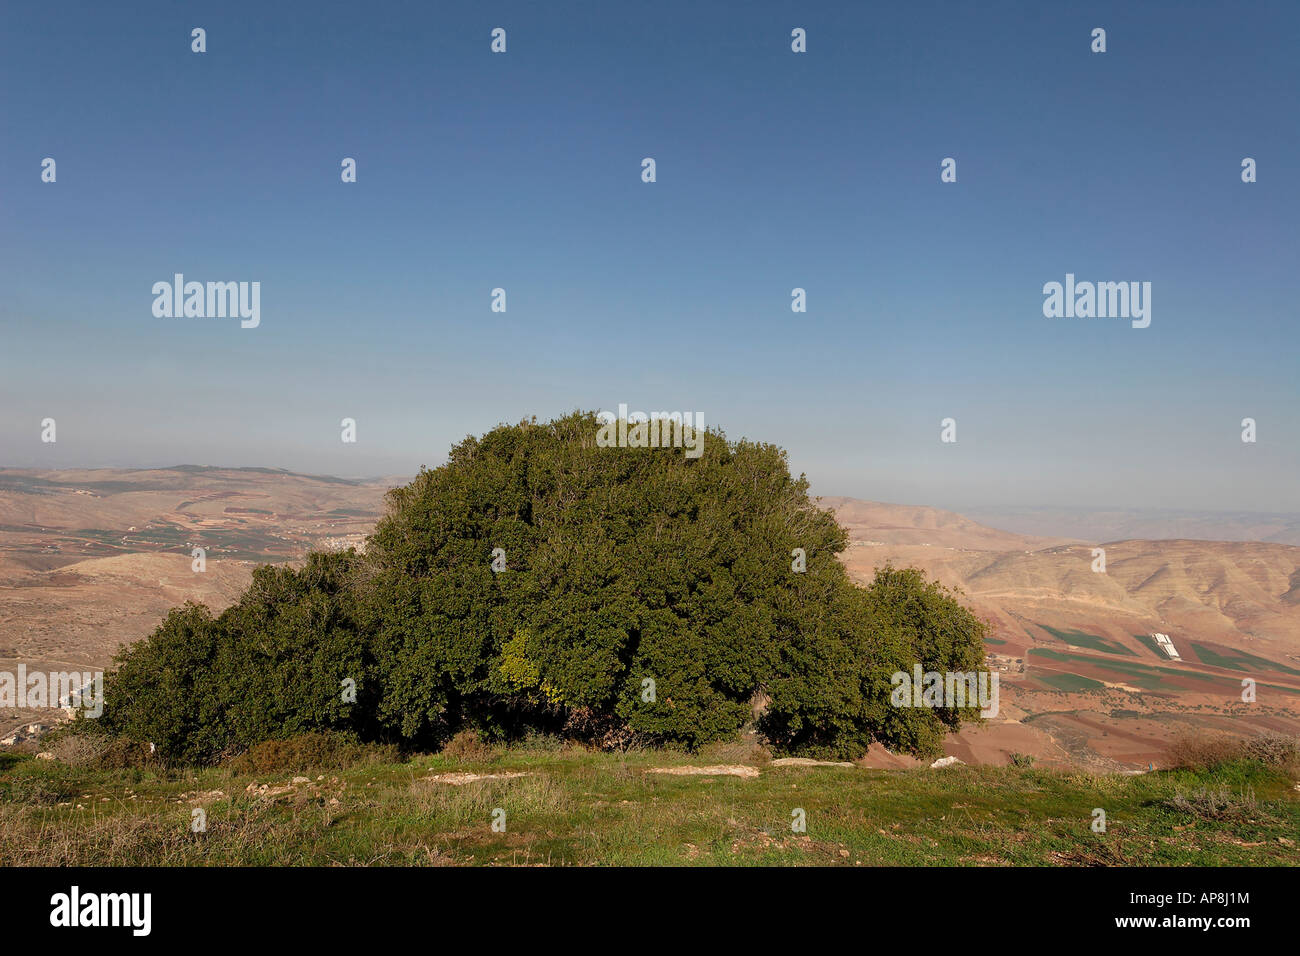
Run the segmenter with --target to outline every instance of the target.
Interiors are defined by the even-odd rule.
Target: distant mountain
[[[1125,615],[1152,624],[1185,627],[1206,638],[1287,642],[1291,653],[1300,653],[1300,547],[1272,542],[1147,539],[1085,541],[1039,537],[997,530],[943,509],[866,502],[845,498],[822,498],[822,505],[832,508],[854,542],[845,558],[851,569],[891,560],[922,564],[943,581],[962,587],[974,598],[988,602],[1078,609],[1096,615]],[[1094,572],[1094,546],[1105,545],[1105,573]]]
[[[880,503],[839,496],[824,496],[818,499],[821,506],[835,511],[841,524],[845,526],[856,541],[864,537],[890,544],[929,545],[950,548],[1003,551],[1018,550],[1034,550],[1071,541],[1061,536],[1035,536],[1001,530],[981,524],[965,516],[933,507]]]
[[[170,533],[206,529],[255,540],[263,531],[282,539],[286,529],[271,527],[266,516],[297,517],[337,512],[378,519],[385,489],[399,482],[359,480],[300,474],[279,469],[180,466],[156,469],[100,469],[48,471],[0,468],[0,534],[19,535],[39,553],[62,553],[68,558],[168,549]],[[80,546],[72,542],[42,541],[43,532],[73,533],[86,531]],[[20,552],[22,541],[0,538],[0,554]],[[146,541],[117,541],[121,535],[144,534],[147,527],[158,533]],[[262,546],[251,540],[250,554],[259,554]]]
[[[1300,513],[1218,512],[1203,513],[1171,510],[1081,510],[1034,508],[1008,509],[987,509],[975,508],[964,511],[968,516],[1019,533],[1035,535],[1061,535],[1083,541],[1099,542],[1129,539],[1191,539],[1221,541],[1258,541],[1300,546]]]

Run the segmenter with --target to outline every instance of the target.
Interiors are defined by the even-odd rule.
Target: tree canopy
[[[503,426],[454,446],[447,463],[388,493],[388,509],[362,551],[309,554],[304,567],[262,566],[238,602],[217,616],[194,604],[172,611],[151,637],[122,651],[107,679],[103,725],[112,732],[154,742],[166,758],[203,764],[269,739],[310,730],[343,730],[363,738],[437,747],[466,726],[501,739],[538,729],[609,745],[634,739],[697,745],[732,736],[762,708],[757,727],[779,753],[856,757],[873,741],[920,755],[937,752],[939,739],[974,710],[890,706],[890,674],[921,664],[926,671],[975,670],[982,666],[984,625],[949,593],[913,569],[883,568],[869,587],[855,586],[837,558],[848,542],[833,515],[808,498],[806,478],[792,478],[782,449],[709,431],[696,458],[672,447],[600,447],[594,414],[575,413],[548,423]]]

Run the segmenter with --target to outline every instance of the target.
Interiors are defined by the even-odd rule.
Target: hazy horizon
[[[816,499],[844,498],[894,507],[929,508],[955,513],[965,518],[1013,532],[1048,537],[1073,537],[1083,540],[1118,540],[1125,537],[1180,538],[1213,541],[1249,541],[1265,539],[1243,533],[1222,533],[1226,525],[1219,525],[1220,534],[1177,533],[1181,526],[1203,522],[1228,522],[1243,518],[1279,519],[1300,525],[1300,512],[1249,509],[1217,509],[1203,510],[1160,507],[1117,508],[1112,506],[1082,504],[1066,506],[1029,503],[1003,507],[936,501],[873,499],[820,487],[810,478],[810,496]],[[412,481],[418,472],[381,474],[336,474],[305,471],[274,465],[231,465],[205,462],[135,465],[70,466],[66,469],[27,468],[0,463],[0,474],[11,471],[104,471],[125,472],[191,470],[220,471],[281,472],[295,476],[361,484],[389,484],[395,487]],[[1126,522],[1147,522],[1150,526],[1172,528],[1173,532],[1135,535],[1096,533],[1104,528],[1121,526]],[[431,468],[444,464],[445,458],[425,464]],[[1294,544],[1300,545],[1300,528],[1296,529]]]

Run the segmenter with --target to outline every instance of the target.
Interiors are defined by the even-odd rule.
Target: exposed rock
[[[51,727],[47,723],[34,722],[14,731],[0,740],[0,745],[10,746],[38,739]]]
[[[507,779],[531,775],[530,772],[517,771],[519,772],[507,772],[495,774],[477,774],[461,772],[435,774],[422,779],[434,782],[444,783],[456,786],[462,785],[482,780]]]
[[[954,756],[947,756],[936,760],[929,765],[932,769],[945,767],[955,765],[964,765],[965,762]]]
[[[700,775],[709,776],[730,775],[749,778],[759,776],[760,771],[756,767],[744,765],[717,765],[713,766],[681,766],[657,768],[650,768],[645,772],[652,773],[660,773],[674,775]]]
[[[268,784],[262,784],[250,783],[245,792],[256,796],[271,799],[293,791],[293,787],[289,785],[278,787],[272,787]]]

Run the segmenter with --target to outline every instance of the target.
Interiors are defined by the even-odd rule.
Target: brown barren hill
[[[267,469],[227,469],[187,466],[172,469],[43,471],[0,469],[0,669],[13,672],[19,663],[45,671],[103,669],[120,646],[147,636],[171,608],[192,600],[219,611],[239,597],[258,562],[299,562],[309,549],[360,546],[382,512],[384,492],[402,479],[357,481]],[[42,714],[13,710],[0,713],[0,737]],[[194,548],[204,549],[203,572],[194,571]]]
[[[1169,738],[1188,730],[1252,734],[1269,728],[1300,732],[1300,548],[1277,543],[1176,540],[1141,540],[1094,543],[1022,535],[995,529],[942,509],[822,497],[849,531],[851,544],[841,557],[854,579],[866,584],[881,565],[916,566],[946,585],[962,589],[965,601],[993,624],[987,647],[989,666],[1000,673],[1001,713],[990,726],[950,737],[946,751],[965,760],[1003,762],[1018,751],[1051,762],[1063,759],[1110,769],[1158,764]],[[1151,635],[1167,634],[1181,659],[1170,659]],[[1255,681],[1257,700],[1242,701],[1244,679]],[[1094,571],[1094,548],[1105,549],[1105,574]]]

